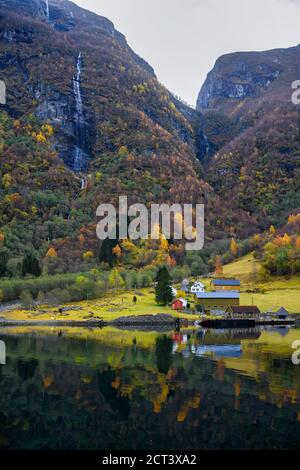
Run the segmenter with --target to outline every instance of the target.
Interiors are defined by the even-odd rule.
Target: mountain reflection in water
[[[6,365],[0,365],[0,449],[156,449],[253,449],[298,448],[300,440],[300,369],[291,362],[293,342],[300,339],[300,329],[230,330],[185,330],[181,332],[164,332],[126,331],[109,328],[102,330],[76,329],[50,329],[9,328],[0,330],[0,340],[6,344]]]

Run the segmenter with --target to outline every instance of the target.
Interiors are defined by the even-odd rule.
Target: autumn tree
[[[124,288],[125,284],[125,283],[118,269],[114,269],[110,271],[108,278],[109,287],[112,289],[120,289]]]
[[[122,254],[121,248],[120,247],[118,243],[112,250],[113,255],[115,255],[117,259],[118,260],[119,260]]]
[[[222,276],[223,274],[223,270],[222,257],[219,255],[217,255],[215,261],[215,275],[218,276]]]
[[[49,258],[55,258],[57,257],[57,253],[54,247],[50,247],[46,254],[46,257]]]
[[[84,252],[82,256],[84,261],[87,261],[91,260],[94,256],[93,252],[89,250],[89,251]]]
[[[237,256],[238,252],[238,246],[236,241],[233,237],[231,240],[230,247],[231,252],[234,258]]]

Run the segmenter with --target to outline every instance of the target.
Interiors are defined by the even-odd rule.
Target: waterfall
[[[50,19],[50,13],[49,4],[49,0],[45,0],[46,2],[46,17],[49,22]]]
[[[85,178],[81,178],[81,191],[85,189],[86,185],[86,179]]]
[[[86,125],[84,113],[83,103],[81,91],[81,83],[82,61],[82,53],[80,52],[78,56],[76,66],[77,72],[73,79],[73,88],[75,100],[75,113],[74,117],[75,137],[74,160],[73,167],[74,171],[81,171],[86,169],[88,158],[87,152],[83,149],[86,148],[87,139],[86,138]]]
[[[83,120],[83,109],[81,92],[80,85],[81,74],[82,62],[82,56],[81,52],[80,52],[77,59],[77,65],[76,63],[77,72],[76,76],[73,77],[73,85],[76,103],[76,118],[78,123],[81,123]]]
[[[209,155],[210,151],[210,143],[206,135],[203,132],[201,142],[201,149],[202,157],[207,157]]]
[[[203,135],[205,150],[205,156],[207,156],[209,154],[210,150],[210,144],[208,139],[206,135],[204,133]]]

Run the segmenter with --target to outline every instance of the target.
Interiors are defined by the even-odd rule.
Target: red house
[[[183,299],[177,299],[173,302],[172,307],[172,309],[175,310],[182,310],[186,308],[187,306],[187,301]]]

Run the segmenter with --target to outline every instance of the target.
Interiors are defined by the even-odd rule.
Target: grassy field
[[[2,318],[21,321],[27,320],[36,321],[60,320],[62,321],[87,320],[96,317],[101,317],[106,321],[111,321],[123,316],[155,314],[171,314],[175,317],[186,318],[190,318],[190,315],[180,314],[175,313],[170,307],[164,307],[158,306],[155,302],[153,289],[146,288],[133,292],[111,292],[98,300],[84,301],[64,306],[67,307],[80,307],[80,310],[72,310],[65,312],[61,315],[58,312],[58,308],[45,306],[40,306],[35,310],[28,311],[20,309],[18,310],[12,310],[2,314]],[[137,298],[137,302],[134,305],[133,298],[134,294]]]
[[[241,305],[257,305],[263,311],[274,311],[283,306],[292,314],[300,314],[300,276],[293,276],[289,278],[280,277],[272,278],[263,281],[259,280],[259,275],[260,265],[258,261],[254,259],[252,255],[247,255],[239,260],[224,267],[224,276],[228,278],[233,277],[241,280],[242,284]],[[256,289],[256,287],[266,292],[264,293],[248,293],[244,291]]]
[[[80,310],[69,310],[62,315],[58,314],[58,308],[45,306],[41,306],[36,310],[29,311],[23,310],[13,310],[1,314],[5,319],[38,321],[59,320],[63,321],[86,320],[96,317],[101,317],[108,322],[123,316],[154,314],[171,314],[175,317],[187,318],[192,319],[191,315],[176,313],[169,307],[160,307],[155,303],[153,287],[130,292],[110,292],[103,297],[92,301],[84,301],[65,306],[80,308]],[[231,264],[224,266],[224,276],[238,278],[242,281],[241,305],[257,305],[263,312],[278,310],[282,305],[292,314],[300,314],[300,277],[270,279],[263,282],[253,279],[258,278],[260,267],[259,263],[253,259],[253,255],[248,255]],[[265,293],[250,293],[246,291],[258,288]],[[204,278],[204,283],[208,289],[211,280]],[[134,294],[137,298],[137,303],[132,302]]]

